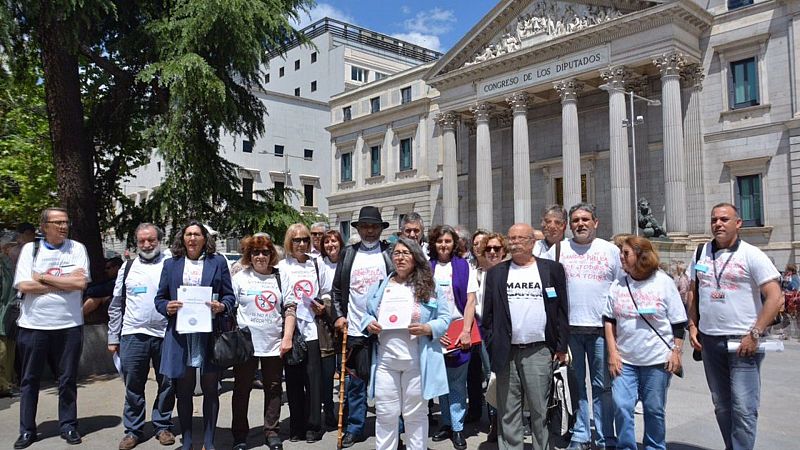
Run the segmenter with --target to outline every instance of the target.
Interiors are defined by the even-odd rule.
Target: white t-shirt
[[[351,268],[347,318],[348,322],[348,336],[364,336],[360,331],[363,318],[366,313],[367,298],[371,287],[387,277],[386,267],[380,245],[376,245],[373,249],[367,250],[361,245],[356,254]]]
[[[330,282],[327,280],[328,274],[327,268],[317,260],[317,266],[319,270],[319,282],[313,258],[308,258],[305,263],[301,263],[292,257],[287,257],[278,264],[279,271],[281,276],[281,286],[283,290],[283,298],[284,304],[297,303],[297,324],[306,341],[318,340],[317,327],[313,320],[314,313],[310,301],[327,293],[324,286],[330,286]]]
[[[487,272],[479,268],[476,271],[476,280],[478,288],[476,292],[476,300],[475,313],[478,318],[482,317],[484,300],[485,286],[485,281]]]
[[[547,320],[544,302],[544,292],[542,288],[540,275],[538,271],[538,267],[535,263],[528,266],[519,266],[512,262],[510,266],[507,281],[507,293],[512,329],[511,344],[524,344],[545,341],[545,329]]]
[[[616,340],[621,359],[624,363],[637,366],[650,366],[667,362],[671,351],[639,315],[636,305],[649,322],[671,346],[675,344],[671,325],[687,321],[686,313],[678,291],[671,277],[658,269],[652,276],[645,280],[637,281],[629,277],[630,289],[634,297],[633,301],[626,285],[625,277],[615,280],[608,291],[604,316],[616,319]]]
[[[184,258],[184,269],[182,279],[183,286],[200,286],[202,281],[202,275],[204,264],[204,259],[192,260],[188,258]]]
[[[271,356],[280,356],[280,342],[282,337],[283,323],[283,300],[275,274],[263,275],[249,268],[236,274],[232,279],[232,285],[237,301],[237,322],[240,327],[247,327],[251,333],[254,349],[254,356],[262,357]]]
[[[434,276],[436,284],[441,288],[447,299],[451,310],[451,320],[455,320],[463,318],[462,314],[456,306],[453,290],[453,276],[452,261],[445,263],[441,263],[437,262]],[[474,293],[478,290],[477,275],[476,269],[469,264],[469,270],[467,290],[467,294]]]
[[[555,245],[549,245],[545,239],[540,239],[535,242],[534,247],[532,253],[537,258],[543,258],[548,259],[555,260]],[[553,248],[553,255],[548,258],[547,253]],[[567,243],[566,238],[560,242],[562,247]]]
[[[380,333],[378,337],[379,341],[378,354],[380,359],[407,360],[419,360],[419,351],[418,344],[415,337],[411,335],[407,330],[385,330]],[[389,299],[406,301],[412,310],[412,323],[418,323],[420,319],[420,303],[414,299],[414,292],[408,284],[399,284],[392,281],[386,287],[383,294],[382,300]]]
[[[700,331],[709,335],[745,335],[755,323],[762,306],[760,286],[769,281],[779,279],[780,274],[766,255],[759,249],[743,241],[739,241],[738,250],[722,249],[717,251],[714,259],[711,252],[711,243],[706,244],[700,259],[690,269],[690,279],[694,280],[697,273],[698,284],[700,320],[699,327]],[[718,289],[714,269],[720,280]]]
[[[25,294],[20,308],[19,326],[27,329],[50,330],[63,329],[83,325],[82,304],[82,290],[53,292],[44,294]],[[33,261],[34,242],[27,243],[21,251],[15,274],[14,287],[19,290],[19,284],[26,281],[33,281],[32,272],[43,273],[56,276],[66,276],[78,269],[83,269],[89,282],[89,260],[84,246],[80,243],[67,238],[59,248],[51,249],[42,241],[35,261]]]
[[[602,239],[596,238],[589,244],[585,245],[579,244],[572,240],[562,242],[559,261],[564,267],[566,276],[569,305],[569,326],[603,327],[602,315],[605,308],[606,296],[611,283],[624,274],[622,270],[619,255],[619,249],[611,243]],[[552,246],[544,257],[555,261],[555,246]]]
[[[156,310],[154,301],[159,285],[163,264],[166,259],[162,254],[157,262],[149,263],[144,263],[137,257],[132,263],[127,279],[124,279],[125,264],[120,269],[117,276],[113,293],[114,297],[122,296],[122,286],[124,281],[126,293],[125,312],[122,321],[121,335],[144,334],[150,336],[164,338],[167,323],[167,319]]]

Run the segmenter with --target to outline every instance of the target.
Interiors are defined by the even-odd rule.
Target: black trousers
[[[78,326],[59,330],[42,330],[19,328],[17,346],[21,360],[20,401],[20,434],[26,432],[36,433],[36,417],[41,376],[46,363],[58,380],[58,405],[59,427],[61,432],[66,432],[77,428],[77,372],[82,348],[83,326]]]
[[[295,365],[284,365],[287,396],[290,413],[290,436],[295,437],[305,438],[306,432],[310,431],[318,433],[322,429],[321,416],[322,370],[320,353],[318,340],[307,341],[307,356],[301,364]]]
[[[472,416],[481,417],[482,413],[482,406],[484,398],[482,384],[485,378],[483,371],[480,345],[471,347],[471,357],[469,362],[467,386],[468,390],[468,410],[467,415]]]
[[[333,399],[334,376],[336,369],[336,362],[337,358],[335,354],[321,358],[322,380],[322,389],[321,394],[322,404],[324,411],[324,422],[327,427],[336,427],[338,423],[336,418],[339,411],[335,409],[335,403]]]

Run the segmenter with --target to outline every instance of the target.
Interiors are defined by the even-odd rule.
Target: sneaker
[[[158,442],[162,445],[167,446],[175,444],[176,439],[174,434],[169,430],[164,430],[156,435]]]
[[[568,450],[590,450],[591,446],[589,442],[581,442],[583,443],[575,442],[570,442],[569,446],[565,449]]]
[[[118,446],[119,450],[130,450],[137,446],[140,440],[134,435],[130,434],[126,434],[120,442]]]

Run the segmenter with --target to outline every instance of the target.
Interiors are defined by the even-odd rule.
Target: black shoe
[[[468,447],[462,431],[457,431],[452,433],[452,438],[451,438],[453,445],[456,450],[464,450]]]
[[[232,448],[232,450],[246,450],[247,448],[247,444],[244,442],[239,442],[241,443],[236,443]]]
[[[283,450],[282,442],[281,441],[279,437],[272,437],[268,439],[268,443],[267,444],[270,450]]]
[[[322,433],[318,432],[311,431],[307,431],[306,434],[306,442],[309,443],[313,443],[320,440],[322,436]]]
[[[444,441],[451,438],[452,434],[452,429],[449,427],[442,427],[438,432],[433,435],[432,440],[433,442],[437,442]]]
[[[34,443],[37,439],[36,432],[25,432],[20,434],[18,438],[14,444],[14,449],[23,449],[28,447]]]
[[[61,433],[60,437],[65,440],[68,444],[72,445],[76,445],[81,443],[82,441],[81,437],[77,430],[73,429],[68,431]]]
[[[356,442],[357,444],[358,440],[355,436],[350,433],[346,433],[343,435],[342,442],[342,448],[347,448],[352,447]]]
[[[298,442],[303,439],[298,435],[291,435],[289,440],[291,441],[289,442]]]

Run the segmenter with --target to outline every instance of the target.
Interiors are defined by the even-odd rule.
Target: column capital
[[[702,86],[705,76],[703,69],[699,64],[692,64],[685,67],[680,74],[683,87],[693,89],[697,91],[702,91]]]
[[[674,52],[666,52],[661,55],[653,57],[653,64],[658,68],[661,73],[662,77],[679,76],[681,71],[687,63],[685,56],[680,52],[672,51]]]
[[[528,96],[526,92],[519,91],[511,94],[505,99],[511,107],[514,114],[523,114],[527,113],[527,109],[528,103],[532,103]]]
[[[610,88],[618,90],[623,90],[625,87],[625,83],[630,81],[632,74],[632,72],[622,65],[613,66],[601,71],[600,74],[601,78],[605,81]]]
[[[493,110],[493,106],[490,103],[484,102],[473,105],[470,110],[474,115],[476,122],[480,123],[489,121],[490,112]]]
[[[562,103],[572,101],[577,101],[577,96],[583,89],[585,84],[575,79],[568,79],[560,81],[554,83],[554,89],[558,92],[561,97]]]
[[[453,112],[444,112],[442,113],[438,113],[435,117],[435,119],[440,126],[446,131],[454,131],[457,124],[459,120],[458,115]]]

